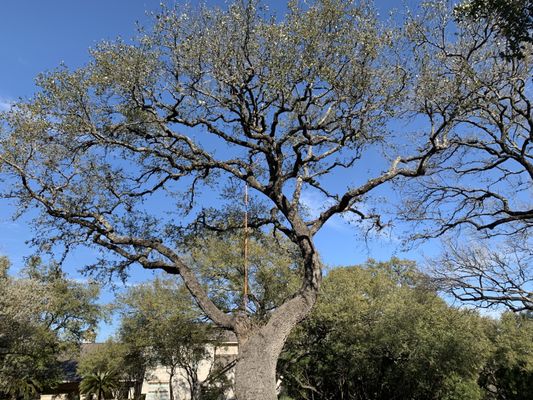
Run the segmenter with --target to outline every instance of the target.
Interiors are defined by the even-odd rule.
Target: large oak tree
[[[225,10],[207,9],[164,8],[150,29],[142,32],[134,44],[119,41],[103,43],[91,51],[92,59],[85,67],[72,71],[63,66],[38,78],[39,91],[33,99],[19,102],[2,117],[4,130],[0,142],[0,166],[5,178],[6,195],[18,200],[22,209],[38,206],[38,244],[92,245],[103,250],[102,271],[124,274],[132,264],[180,275],[201,309],[217,325],[236,333],[239,343],[239,356],[235,372],[235,387],[237,399],[276,399],[276,361],[286,339],[295,325],[308,315],[315,302],[322,278],[322,266],[314,236],[336,215],[349,215],[352,221],[380,227],[383,222],[379,212],[365,203],[369,196],[391,182],[407,180],[431,173],[446,162],[463,142],[456,132],[479,107],[478,100],[485,97],[484,88],[468,78],[473,70],[504,86],[509,75],[492,67],[500,60],[500,49],[491,31],[470,23],[452,27],[451,34],[441,34],[451,15],[441,3],[430,5],[429,17],[394,26],[394,21],[380,22],[376,11],[364,2],[320,0],[307,4],[290,3],[282,19],[254,1],[236,1]],[[253,306],[227,311],[215,302],[182,244],[194,229],[221,231],[242,228],[237,192],[246,185],[250,188],[250,228],[272,231],[296,245],[301,266],[301,286],[267,312],[255,313]],[[304,200],[309,193],[323,197],[323,206],[311,211]]]

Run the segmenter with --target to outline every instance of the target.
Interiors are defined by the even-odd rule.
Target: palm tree
[[[80,386],[80,393],[88,395],[92,397],[92,395],[96,395],[98,400],[104,400],[104,396],[110,393],[118,387],[119,383],[119,375],[114,371],[107,370],[105,371],[97,371],[83,376]]]

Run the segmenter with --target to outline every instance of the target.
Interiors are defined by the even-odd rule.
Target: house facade
[[[211,380],[215,386],[218,379],[222,373],[228,382],[233,382],[234,375],[233,366],[238,354],[238,344],[235,336],[229,332],[224,335],[224,339],[216,344],[207,344],[206,348],[208,356],[198,365],[198,369],[194,371],[197,375],[197,381],[201,384],[206,385]],[[142,388],[142,393],[146,400],[170,400],[170,384],[171,372],[167,367],[159,366],[147,372]],[[192,382],[188,372],[183,369],[179,369],[172,380],[172,385],[175,399],[191,400],[191,388]],[[223,400],[230,400],[234,398],[232,389],[229,387],[224,391]]]
[[[234,396],[231,388],[234,376],[233,367],[238,354],[238,345],[235,335],[229,332],[224,332],[217,340],[206,344],[206,357],[191,369],[177,368],[171,380],[171,370],[163,366],[157,366],[146,372],[141,392],[143,400],[170,400],[170,386],[171,382],[175,400],[191,400],[192,385],[196,384],[202,387],[214,387],[220,385],[220,400],[233,400]],[[68,400],[84,398],[79,393],[79,385],[82,378],[76,374],[76,362],[68,359],[64,364],[66,380],[55,387],[47,390],[41,394],[40,400]],[[82,352],[96,351],[99,344],[90,343],[82,346]],[[129,393],[122,396],[133,399],[133,383],[131,383]],[[226,381],[227,385],[220,384]]]

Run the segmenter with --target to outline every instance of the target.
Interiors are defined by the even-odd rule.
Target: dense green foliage
[[[294,399],[419,400],[528,400],[533,390],[533,320],[529,314],[505,313],[500,320],[482,318],[476,312],[451,308],[436,294],[428,277],[420,273],[413,262],[393,259],[385,263],[370,261],[363,266],[333,269],[326,277],[319,302],[312,315],[291,338],[280,363],[284,395]],[[130,387],[142,382],[148,369],[156,365],[166,366],[172,375],[185,370],[192,398],[219,398],[229,383],[225,380],[201,382],[196,373],[200,363],[213,361],[208,345],[216,343],[215,331],[202,321],[202,315],[183,286],[174,281],[157,279],[152,282],[130,288],[118,301],[122,318],[118,342],[110,340],[83,353],[78,364],[78,372],[83,378],[79,391],[99,400],[105,397],[124,398]],[[0,375],[4,397],[30,397],[62,378],[58,356],[65,351],[74,352],[79,339],[90,337],[99,312],[93,302],[98,288],[84,289],[51,267],[42,267],[36,259],[25,268],[25,278],[13,278],[7,275],[8,262],[3,258],[0,282],[3,291],[0,336],[2,353]],[[215,249],[221,249],[219,241],[210,239],[204,256],[216,265]],[[231,254],[232,245],[230,241],[223,254]]]
[[[531,378],[533,355],[533,321],[524,316],[505,315],[501,322],[480,318],[476,312],[451,308],[439,297],[411,262],[394,259],[386,263],[368,262],[365,266],[333,269],[325,280],[318,304],[311,316],[290,340],[280,366],[286,393],[296,399],[338,399],[375,400],[406,399],[434,400],[526,399],[531,393]]]
[[[255,314],[256,318],[260,320],[268,316],[269,312],[279,306],[292,294],[296,292],[300,284],[302,265],[302,259],[294,244],[281,235],[275,235],[257,230],[249,229],[247,233],[248,237],[247,246],[247,266],[249,274],[248,284],[249,288],[247,309]],[[202,283],[208,287],[210,295],[219,307],[227,311],[234,311],[242,308],[244,273],[244,261],[243,257],[244,235],[241,231],[224,233],[202,232],[186,238],[182,247],[191,260],[191,264],[195,270],[202,278]]]
[[[526,46],[533,44],[533,0],[467,0],[456,7],[457,15],[462,18],[468,18],[476,20],[482,19],[494,24],[499,35],[506,39],[507,45],[505,56],[509,58],[516,57],[524,57],[524,51],[529,51]]]
[[[533,392],[533,319],[531,315],[506,313],[500,321],[492,321],[488,331],[488,334],[492,341],[494,346],[487,364],[483,371],[480,383],[488,392],[487,398],[491,400],[526,400],[531,399]]]
[[[31,259],[23,272],[24,277],[17,278],[8,275],[9,262],[4,257],[0,259],[0,397],[31,397],[43,389],[54,385],[62,379],[61,358],[67,357],[76,352],[79,344],[83,340],[94,339],[94,329],[100,315],[100,307],[95,303],[99,290],[98,285],[79,283],[69,279],[55,266],[43,266],[38,259]]]

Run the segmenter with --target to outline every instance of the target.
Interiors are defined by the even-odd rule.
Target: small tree
[[[0,262],[0,346],[0,395],[16,398],[28,398],[60,382],[63,376],[60,360],[67,353],[75,353],[81,341],[93,338],[95,326],[101,314],[99,306],[95,303],[99,290],[97,285],[87,285],[70,280],[55,265],[43,266],[38,259],[31,259],[23,271],[24,276],[19,278],[11,276],[7,273],[9,265],[8,259],[1,257]]]
[[[83,376],[80,386],[80,393],[87,395],[91,398],[94,394],[97,400],[105,400],[106,396],[108,399],[119,385],[119,376],[116,371],[108,370],[100,370]]]
[[[83,348],[77,360],[77,375],[82,377],[82,382],[87,381],[85,389],[90,391],[86,393],[98,395],[98,392],[94,390],[94,386],[100,384],[99,380],[110,381],[113,387],[109,387],[105,393],[111,394],[114,399],[127,399],[132,385],[132,379],[129,373],[134,367],[128,357],[128,347],[126,344],[117,342],[109,338],[106,342],[87,346]],[[135,390],[135,381],[133,381],[133,386]],[[141,380],[145,380],[143,375]],[[134,389],[134,395],[136,394]]]

